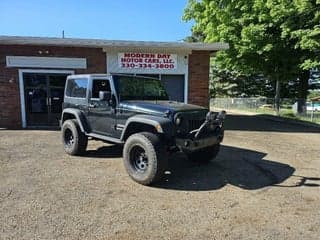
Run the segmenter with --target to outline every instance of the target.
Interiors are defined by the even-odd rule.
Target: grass
[[[288,118],[300,120],[308,122],[317,123],[315,124],[320,124],[320,113],[314,113],[314,115],[312,121],[311,120],[311,114],[309,114],[306,116],[299,116],[299,115],[297,116],[292,113],[290,114],[285,114],[281,115],[280,113],[280,117],[281,116]]]
[[[279,114],[280,114],[279,117],[287,118],[296,120],[300,120],[302,121],[315,123],[320,125],[320,112],[314,112],[312,122],[311,119],[311,112],[308,112],[307,115],[295,115],[292,110],[293,109],[287,108],[281,108]],[[238,111],[254,113],[261,114],[271,115],[276,116],[276,112],[274,109],[270,108],[249,108],[243,107],[241,108],[229,108],[231,109],[226,108],[226,110],[234,110]],[[212,108],[214,108],[213,105]]]

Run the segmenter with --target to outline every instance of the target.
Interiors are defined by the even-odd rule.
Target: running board
[[[88,133],[90,134],[86,134],[87,136],[103,140],[110,142],[116,143],[119,144],[124,144],[124,141],[122,141],[119,139],[115,138],[102,135],[93,133]]]

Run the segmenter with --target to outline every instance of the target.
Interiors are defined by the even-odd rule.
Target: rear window
[[[66,92],[66,96],[69,97],[82,98],[86,98],[86,94],[87,90],[88,80],[86,79],[69,79],[67,82]]]

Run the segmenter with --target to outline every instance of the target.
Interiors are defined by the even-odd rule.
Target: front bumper
[[[176,144],[180,150],[181,150],[184,152],[192,152],[211,146],[218,144],[223,141],[223,134],[219,135],[210,136],[205,138],[195,139],[188,139],[177,138],[176,140]]]
[[[197,151],[204,148],[218,144],[223,141],[224,136],[223,121],[225,117],[225,111],[218,115],[214,115],[210,112],[209,112],[205,121],[198,129],[193,130],[187,134],[186,138],[176,138],[175,142],[177,147],[184,152],[192,152]]]

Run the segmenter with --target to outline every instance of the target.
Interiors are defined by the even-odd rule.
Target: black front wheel
[[[123,153],[124,165],[127,172],[132,179],[137,182],[144,185],[149,185],[161,179],[164,173],[165,169],[167,160],[167,156],[165,146],[161,140],[160,137],[155,134],[147,132],[142,132],[135,134],[131,135],[127,140],[124,146]]]

